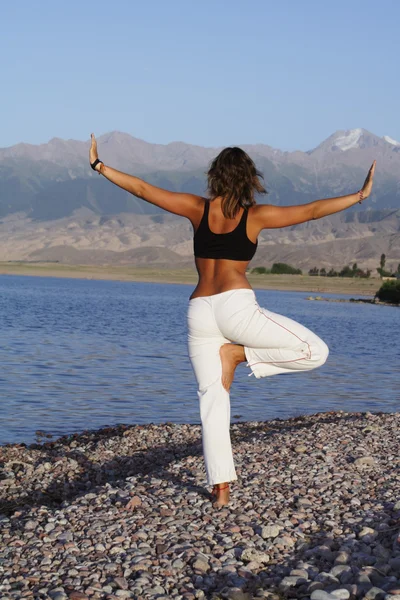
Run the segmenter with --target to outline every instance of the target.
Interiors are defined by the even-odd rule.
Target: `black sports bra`
[[[247,237],[246,229],[248,209],[244,209],[241,219],[237,226],[233,231],[226,233],[215,233],[210,230],[208,222],[209,208],[210,202],[206,201],[205,203],[203,216],[199,226],[194,235],[194,257],[200,258],[225,259],[239,261],[250,261],[253,257],[256,251],[258,242],[254,243]]]

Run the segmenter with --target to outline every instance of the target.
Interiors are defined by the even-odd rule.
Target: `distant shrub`
[[[285,263],[275,263],[272,265],[271,272],[273,274],[300,274],[301,276],[302,272],[301,269],[297,269]]]
[[[354,277],[354,273],[352,269],[348,266],[346,266],[342,268],[343,269],[339,272],[339,276],[342,277]]]
[[[396,304],[400,304],[400,280],[395,281],[385,281],[376,294],[376,298],[377,296],[380,301]]]
[[[266,274],[270,273],[270,269],[269,271],[266,267],[260,266],[262,267],[256,267],[251,270],[251,274]]]

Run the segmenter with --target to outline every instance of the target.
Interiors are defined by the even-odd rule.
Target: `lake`
[[[17,442],[34,443],[36,429],[56,436],[120,423],[131,424],[174,422],[200,423],[195,380],[187,354],[186,337],[186,310],[192,286],[57,278],[12,276],[2,275],[0,279],[0,403],[0,444]],[[258,380],[246,376],[250,372],[244,365],[239,367],[231,392],[232,420],[264,420],[332,410],[396,412],[400,410],[400,311],[397,307],[307,301],[307,293],[258,290],[256,294],[260,305],[294,319],[315,331],[330,347],[330,356],[323,367],[312,372],[277,376]]]

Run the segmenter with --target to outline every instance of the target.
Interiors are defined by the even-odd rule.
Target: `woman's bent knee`
[[[322,339],[317,339],[319,340],[311,345],[311,356],[312,368],[317,368],[321,366],[326,362],[329,355],[329,349],[326,343]]]

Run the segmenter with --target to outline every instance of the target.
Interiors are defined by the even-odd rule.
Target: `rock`
[[[290,576],[297,576],[307,580],[309,579],[309,575],[307,571],[304,569],[294,569],[290,571]]]
[[[310,596],[311,600],[337,600],[337,597],[321,589],[317,589],[312,592]]]
[[[38,522],[33,520],[28,520],[25,524],[24,529],[28,531],[31,531],[36,529],[38,525]]]
[[[76,591],[69,592],[69,595],[68,593],[69,600],[89,600],[89,597],[84,593],[80,591],[74,590]],[[112,587],[111,590],[112,592]]]
[[[365,600],[383,600],[387,594],[388,593],[381,589],[376,587],[372,587],[366,592],[365,597],[364,595]]]
[[[354,464],[357,466],[362,466],[360,467],[367,466],[373,466],[377,463],[376,462],[375,458],[371,456],[365,456],[355,459]]]
[[[244,592],[241,589],[237,588],[235,589],[231,589],[227,591],[227,595],[226,597],[230,600],[251,600],[252,596],[250,593]]]
[[[128,583],[128,582],[125,577],[115,577],[113,581],[118,587],[119,588],[123,590],[127,590],[129,586]]]
[[[168,547],[166,544],[161,543],[157,543],[156,546],[156,554],[159,555],[165,553]]]
[[[368,541],[372,541],[377,537],[378,533],[375,529],[368,527],[363,527],[363,528],[359,533],[358,535],[359,539],[362,539],[362,541],[368,543]]]
[[[329,584],[334,583],[339,583],[339,580],[334,576],[330,573],[325,572],[321,572],[315,577],[315,581],[319,581],[323,583]]]
[[[303,453],[307,452],[307,446],[301,445],[296,445],[294,449],[296,453],[302,454]]]
[[[104,545],[100,543],[99,543],[95,545],[95,550],[96,552],[100,552],[102,553],[106,551],[106,549]]]
[[[241,560],[245,562],[252,562],[264,564],[269,562],[270,558],[268,554],[258,551],[252,548],[246,548],[241,555]]]
[[[340,551],[337,555],[335,559],[335,564],[340,564],[344,565],[348,563],[349,561],[350,556],[348,552],[344,551]]]
[[[400,573],[400,556],[396,557],[393,557],[389,559],[388,563],[393,570]]]
[[[57,540],[58,541],[61,543],[68,542],[73,540],[73,533],[70,531],[66,531],[68,532],[63,532],[58,535]]]
[[[331,574],[335,577],[340,577],[341,574],[350,572],[351,574],[351,567],[347,565],[339,564],[340,565],[335,565],[330,571]]]
[[[279,587],[283,590],[285,590],[291,587],[294,587],[307,582],[307,579],[303,577],[293,576],[287,576],[280,582]]]
[[[204,557],[199,557],[193,562],[192,566],[195,571],[198,571],[202,573],[207,573],[210,568],[209,564],[207,561]]]
[[[128,510],[133,510],[136,508],[140,507],[142,503],[140,497],[136,496],[133,496],[125,506],[125,509]]]
[[[264,539],[272,538],[276,538],[279,534],[282,528],[281,526],[277,525],[266,525],[268,526],[263,526],[261,529],[261,537]]]
[[[180,570],[184,568],[185,567],[185,563],[179,558],[172,562],[172,568]]]
[[[314,581],[313,581],[308,585],[307,590],[308,594],[310,594],[314,591],[317,590],[321,590],[324,588],[324,584],[320,582]]]
[[[344,588],[339,588],[330,592],[331,595],[340,600],[348,600],[350,597],[350,591]]]
[[[162,587],[158,585],[155,586],[149,590],[146,591],[152,595],[165,594],[165,589]]]

